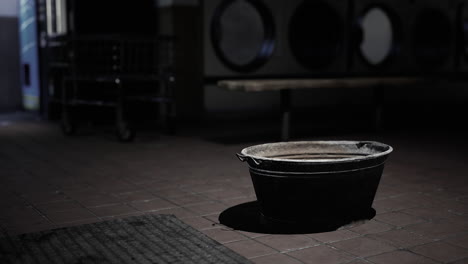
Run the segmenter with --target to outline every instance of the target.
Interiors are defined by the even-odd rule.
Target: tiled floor
[[[0,122],[0,128],[0,228],[12,234],[22,233],[93,222],[111,218],[150,213],[175,215],[190,225],[256,263],[312,263],[329,264],[348,263],[352,264],[371,263],[381,264],[390,263],[468,263],[468,155],[466,149],[468,143],[460,133],[387,133],[383,135],[348,135],[335,138],[378,140],[391,145],[396,149],[387,163],[374,205],[378,215],[370,221],[326,233],[279,235],[233,230],[219,223],[218,215],[232,206],[256,200],[246,165],[238,161],[233,154],[254,143],[236,144],[221,144],[206,140],[198,136],[176,136],[142,137],[132,144],[118,144],[113,137],[101,134],[83,135],[71,138],[62,136],[56,125],[38,121]]]

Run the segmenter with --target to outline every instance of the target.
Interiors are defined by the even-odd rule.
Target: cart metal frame
[[[175,80],[174,71],[174,38],[170,36],[159,36],[155,38],[130,36],[86,36],[65,38],[65,45],[68,51],[68,67],[63,76],[60,91],[62,110],[61,126],[63,131],[67,136],[76,133],[77,125],[74,113],[78,106],[90,105],[111,107],[115,107],[115,116],[117,136],[120,141],[132,141],[135,135],[135,129],[127,115],[128,102],[141,101],[160,104],[159,117],[168,131],[174,132],[174,122],[176,114],[174,95],[174,84]],[[98,91],[100,86],[112,87],[112,94],[105,94],[110,91]],[[154,89],[138,89],[144,84],[150,84]],[[85,90],[95,88],[92,92]]]

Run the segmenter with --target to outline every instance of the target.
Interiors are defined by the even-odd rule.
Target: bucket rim
[[[241,150],[241,154],[256,161],[263,161],[282,162],[297,163],[320,164],[331,164],[344,163],[368,160],[375,159],[381,157],[386,156],[393,152],[393,148],[389,145],[380,142],[374,141],[341,140],[319,140],[317,141],[300,141],[280,142],[276,142],[260,144],[247,147]],[[312,144],[321,145],[319,144],[328,145],[350,145],[363,146],[370,145],[376,147],[380,147],[386,149],[385,151],[369,154],[369,155],[345,158],[335,159],[290,159],[265,157],[265,156],[254,155],[250,152],[263,148],[270,147],[279,147],[293,144]]]

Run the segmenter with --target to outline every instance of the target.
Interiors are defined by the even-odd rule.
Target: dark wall
[[[204,106],[203,103],[204,100],[203,95],[201,53],[201,29],[198,25],[201,20],[198,4],[188,3],[190,4],[162,6],[159,10],[159,31],[163,34],[175,35],[176,40],[175,45],[175,71],[176,79],[175,96],[177,107],[177,118],[180,120],[197,120],[202,114]]]
[[[21,108],[21,95],[19,71],[20,70],[19,61],[19,46],[18,23],[18,18],[9,16],[7,17],[0,17],[0,93],[0,112],[4,112],[17,110]]]
[[[156,7],[154,1],[150,0],[138,0],[138,4],[131,4],[131,2],[124,0],[77,0],[68,2],[73,6],[75,19],[74,22],[74,30],[79,34],[104,34],[108,35],[117,34],[130,34],[134,35],[151,33],[154,34],[157,22],[155,18]]]

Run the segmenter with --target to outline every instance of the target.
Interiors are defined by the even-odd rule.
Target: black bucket
[[[272,143],[253,146],[243,149],[238,156],[240,160],[248,162],[254,187],[262,217],[269,223],[289,224],[332,223],[345,223],[365,218],[375,213],[371,206],[384,168],[384,162],[392,151],[392,147],[378,142],[344,141],[303,141],[299,142]]]

